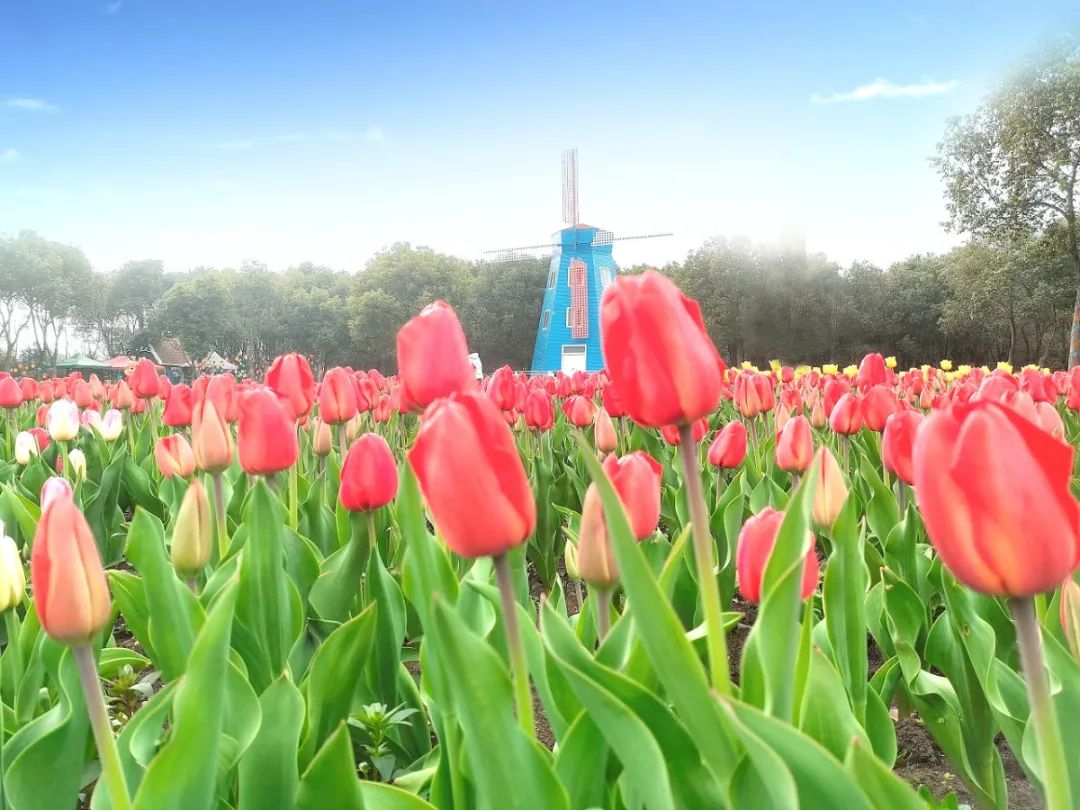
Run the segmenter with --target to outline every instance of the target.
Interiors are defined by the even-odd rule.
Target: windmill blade
[[[578,173],[577,148],[563,150],[562,159],[562,218],[564,223],[575,227],[579,224]]]
[[[597,237],[592,244],[601,245],[611,244],[615,241],[625,241],[669,237],[674,236],[674,232],[657,233],[627,236],[614,237],[609,231],[598,232]]]
[[[541,259],[549,257],[557,245],[551,244],[547,245],[540,245],[484,251],[482,261],[488,263],[506,263],[529,259]]]

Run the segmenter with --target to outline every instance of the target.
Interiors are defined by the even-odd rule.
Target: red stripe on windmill
[[[564,150],[562,161],[562,187],[563,221],[567,226],[553,235],[553,242],[484,252],[489,261],[505,262],[551,254],[548,279],[541,307],[531,371],[551,373],[558,371],[569,373],[579,370],[596,371],[604,367],[600,341],[599,308],[602,293],[618,272],[612,253],[613,242],[666,237],[673,233],[658,233],[617,237],[610,231],[581,223],[579,213],[577,149]]]

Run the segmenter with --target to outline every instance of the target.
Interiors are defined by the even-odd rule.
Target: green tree
[[[1077,223],[1077,175],[1080,170],[1080,47],[1071,37],[1020,68],[969,117],[952,121],[938,150],[936,164],[945,186],[951,228],[981,236],[998,238],[1043,232],[1056,223],[1064,228],[1064,245],[1074,273],[1074,312],[1069,343],[1068,366],[1080,365],[1080,234]]]

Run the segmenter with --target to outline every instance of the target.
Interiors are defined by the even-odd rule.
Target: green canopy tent
[[[99,372],[107,372],[112,369],[108,364],[83,354],[79,353],[56,363],[57,370],[74,371]]]

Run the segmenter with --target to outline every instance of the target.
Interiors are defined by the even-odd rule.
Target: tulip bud
[[[14,452],[17,463],[22,466],[27,465],[33,457],[39,454],[38,440],[28,432],[24,431],[19,433],[16,437]]]
[[[121,410],[111,409],[100,419],[100,423],[95,423],[94,426],[101,436],[103,440],[110,443],[117,440],[123,431],[123,414]]]
[[[287,404],[289,412],[295,420],[299,420],[310,412],[315,399],[315,389],[312,371],[306,358],[296,353],[290,353],[277,357],[271,365],[265,376],[265,383]]]
[[[577,565],[581,578],[592,587],[606,589],[618,584],[620,576],[612,545],[607,533],[602,504],[596,484],[592,483],[588,488],[584,497],[579,536],[579,544],[577,552]]]
[[[444,301],[436,301],[425,308],[398,331],[396,342],[401,396],[404,407],[410,410],[421,410],[431,403],[454,392],[470,392],[476,388],[474,368],[469,360],[466,337],[454,309]]]
[[[858,433],[862,427],[862,417],[859,400],[852,394],[843,394],[836,403],[829,418],[829,424],[833,431],[840,435],[852,435]]]
[[[312,449],[315,454],[321,457],[325,457],[331,452],[333,445],[333,438],[331,429],[329,425],[321,419],[315,419],[312,423],[311,434],[312,432]]]
[[[90,641],[110,620],[111,604],[105,575],[91,529],[71,497],[57,497],[48,501],[42,512],[35,534],[31,559],[31,573],[35,605],[40,625],[50,637],[63,644],[78,644]]]
[[[237,440],[241,467],[249,474],[270,475],[287,469],[297,462],[299,449],[296,426],[291,417],[279,403],[277,396],[268,389],[259,389],[245,393],[241,401]]]
[[[48,477],[42,487],[39,498],[40,507],[42,511],[54,500],[60,498],[69,498],[73,496],[73,489],[70,483],[66,479],[59,477]]]
[[[1069,648],[1076,659],[1080,661],[1080,584],[1071,578],[1065,581],[1062,587],[1060,598],[1060,621]]]
[[[183,383],[171,387],[165,399],[165,405],[162,416],[162,422],[171,427],[188,427],[191,423],[194,397],[191,388]]]
[[[786,472],[799,473],[804,472],[809,466],[813,458],[813,438],[809,421],[802,414],[791,419],[785,426],[778,438],[775,449],[775,459],[778,467]]]
[[[213,538],[213,526],[208,495],[203,483],[197,477],[190,484],[184,496],[173,527],[171,542],[171,560],[178,573],[185,577],[194,577],[208,564],[211,554]]]
[[[326,371],[318,391],[319,415],[322,420],[330,424],[339,424],[351,420],[358,412],[357,394],[351,376],[345,368],[336,367]]]
[[[639,542],[656,532],[660,513],[660,495],[662,468],[659,462],[643,451],[636,451],[620,458],[610,454],[604,461],[604,471],[611,480],[624,507],[634,536]]]
[[[46,419],[46,427],[51,438],[56,441],[70,441],[77,437],[80,429],[79,411],[77,405],[70,400],[60,399],[53,402],[49,407]]]
[[[182,434],[171,434],[158,440],[155,446],[155,460],[160,474],[165,478],[176,476],[187,478],[193,474],[196,466],[195,457],[190,445]]]
[[[125,380],[120,380],[113,389],[111,403],[114,408],[121,410],[128,410],[134,405],[134,398],[130,389]]]
[[[904,483],[910,485],[913,480],[912,454],[916,435],[924,418],[918,411],[906,410],[892,414],[888,417],[882,437],[882,445],[881,449],[884,468]]]
[[[740,466],[745,458],[747,450],[747,432],[745,427],[741,422],[733,421],[727,424],[717,435],[708,452],[708,460],[710,464],[722,469],[732,469]]]
[[[818,473],[817,485],[813,501],[812,512],[815,523],[824,528],[832,528],[843,507],[848,491],[842,472],[834,456],[827,446],[822,445],[815,456],[814,463]]]
[[[615,451],[618,445],[618,438],[613,420],[605,408],[600,408],[597,412],[594,424],[594,438],[596,449],[602,456]]]
[[[548,430],[552,428],[554,421],[554,414],[551,396],[545,389],[537,387],[528,392],[525,403],[524,412],[526,425],[532,429],[541,430]]]
[[[571,580],[578,581],[582,580],[578,566],[577,560],[578,554],[576,545],[572,542],[568,540],[565,544],[564,549],[564,561],[566,573]]]
[[[398,470],[392,451],[384,439],[376,433],[365,433],[349,448],[342,467],[339,499],[342,507],[349,511],[370,511],[384,506],[396,497],[398,488]]]
[[[130,377],[130,387],[136,396],[144,399],[157,397],[160,393],[160,385],[156,368],[152,360],[143,357],[136,363],[135,368]]]
[[[744,598],[755,603],[760,602],[763,577],[785,514],[767,506],[763,511],[747,520],[739,534],[736,555],[736,570],[739,589]],[[801,596],[803,601],[813,594],[817,584],[819,573],[819,563],[814,548],[814,536],[807,531],[807,550],[803,572]]]
[[[86,479],[87,463],[85,455],[81,449],[76,448],[71,450],[68,456],[68,460],[70,468],[70,473],[72,480],[77,481]]]
[[[205,399],[193,408],[192,426],[193,450],[197,467],[203,471],[217,474],[225,471],[232,464],[234,451],[232,435],[228,424],[218,412],[213,400]]]
[[[0,523],[0,613],[10,610],[22,601],[25,591],[25,573],[20,553],[16,543],[11,537],[7,536],[2,523]]]

